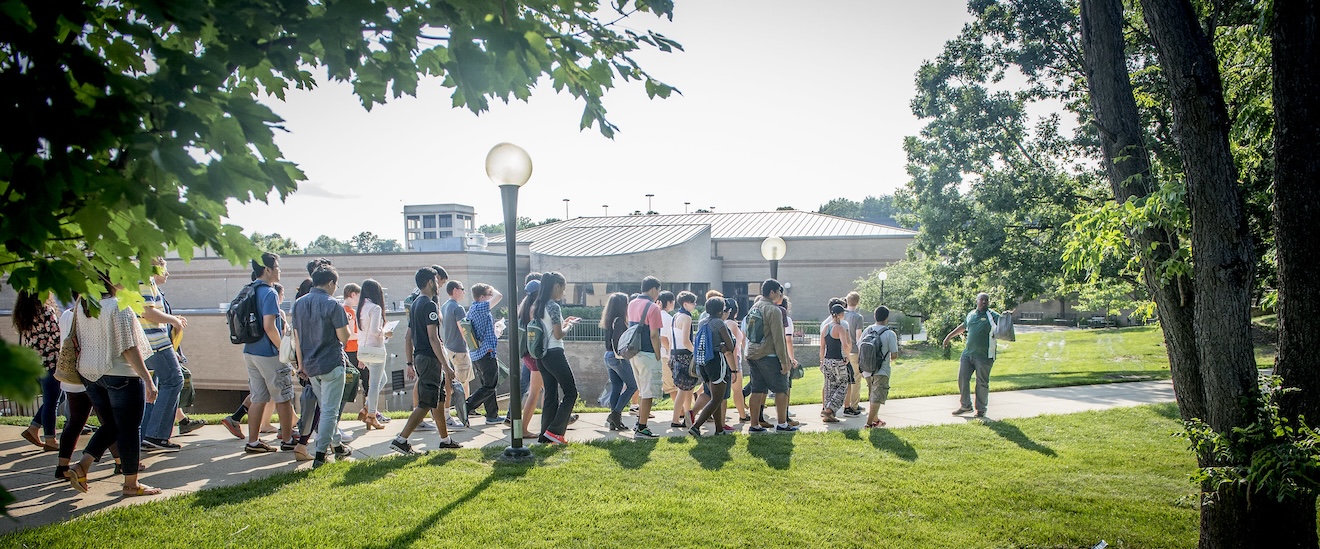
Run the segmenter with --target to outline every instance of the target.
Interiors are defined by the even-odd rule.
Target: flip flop
[[[162,493],[162,489],[145,485],[139,484],[135,490],[129,491],[122,491],[121,493],[123,497],[133,497],[157,495]]]
[[[21,434],[24,439],[29,442],[36,446],[40,447],[44,449],[46,446],[38,437],[27,430],[23,430]]]
[[[87,471],[83,469],[80,462],[70,466],[71,467],[65,473],[65,477],[69,480],[72,487],[79,492],[84,494],[88,492],[90,488],[87,482]]]

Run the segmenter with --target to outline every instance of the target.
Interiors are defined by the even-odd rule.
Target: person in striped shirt
[[[183,386],[183,376],[181,366],[170,337],[170,329],[183,330],[187,325],[186,318],[167,313],[159,286],[167,281],[169,274],[164,258],[157,257],[152,262],[156,273],[146,282],[140,285],[139,290],[145,301],[140,321],[154,354],[145,361],[148,370],[152,371],[158,390],[158,399],[153,403],[147,403],[143,417],[141,432],[141,444],[143,449],[151,451],[178,451],[181,447],[169,440],[175,426],[176,411]]]

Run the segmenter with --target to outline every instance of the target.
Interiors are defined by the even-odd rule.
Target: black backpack
[[[264,323],[258,309],[257,291],[258,281],[243,287],[238,294],[231,302],[226,314],[231,344],[247,344],[261,341],[265,335]]]

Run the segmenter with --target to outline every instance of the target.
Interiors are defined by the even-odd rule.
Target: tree
[[[846,198],[835,198],[824,204],[818,209],[818,213],[851,219],[859,219],[861,215],[861,204]]]
[[[791,206],[781,206],[776,208],[776,211],[793,211],[796,209]]]
[[[325,255],[354,253],[352,243],[342,241],[326,235],[320,235],[306,246],[304,253],[308,255]]]
[[[542,225],[559,222],[560,220],[556,218],[548,218],[539,222],[534,222],[531,218],[520,216],[518,217],[517,230],[523,230]],[[504,223],[494,224],[484,225],[479,228],[479,232],[490,235],[504,235]]]
[[[254,246],[261,251],[274,253],[280,255],[298,255],[303,253],[302,249],[296,242],[291,239],[285,238],[278,233],[274,233],[267,235],[260,233],[254,232],[249,237]]]
[[[379,238],[369,231],[365,231],[350,238],[348,243],[352,253],[372,253],[376,251],[379,242]]]

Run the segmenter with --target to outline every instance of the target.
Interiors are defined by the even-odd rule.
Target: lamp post
[[[887,278],[887,272],[883,271],[880,271],[877,276],[877,277],[880,282],[880,304],[883,305],[884,303],[884,283]]]
[[[782,238],[775,236],[765,238],[761,245],[761,253],[764,259],[770,262],[771,268],[771,278],[778,280],[778,263],[786,255],[786,243]]]
[[[689,213],[688,209],[689,211],[690,202],[684,202],[685,210],[685,214]]]
[[[570,199],[565,198],[563,200],[565,207],[565,220],[569,220],[569,205]]]
[[[487,155],[485,167],[488,178],[500,188],[503,206],[507,262],[507,290],[511,297],[509,304],[508,348],[509,352],[508,364],[512,370],[521,364],[519,325],[517,315],[517,289],[516,256],[517,198],[519,188],[529,180],[532,172],[531,158],[524,149],[509,143],[500,143],[493,147]],[[531,451],[523,445],[522,435],[523,429],[520,376],[516,374],[510,375],[510,397],[509,414],[512,424],[511,445],[504,450],[503,458],[518,460],[531,458]]]
[[[607,217],[608,217],[608,205],[602,205],[602,207],[604,210],[604,216]]]
[[[645,195],[647,197],[648,201],[648,208],[647,212],[648,214],[653,211],[654,211],[652,205],[652,198],[656,195],[652,194],[649,194],[649,193]]]

